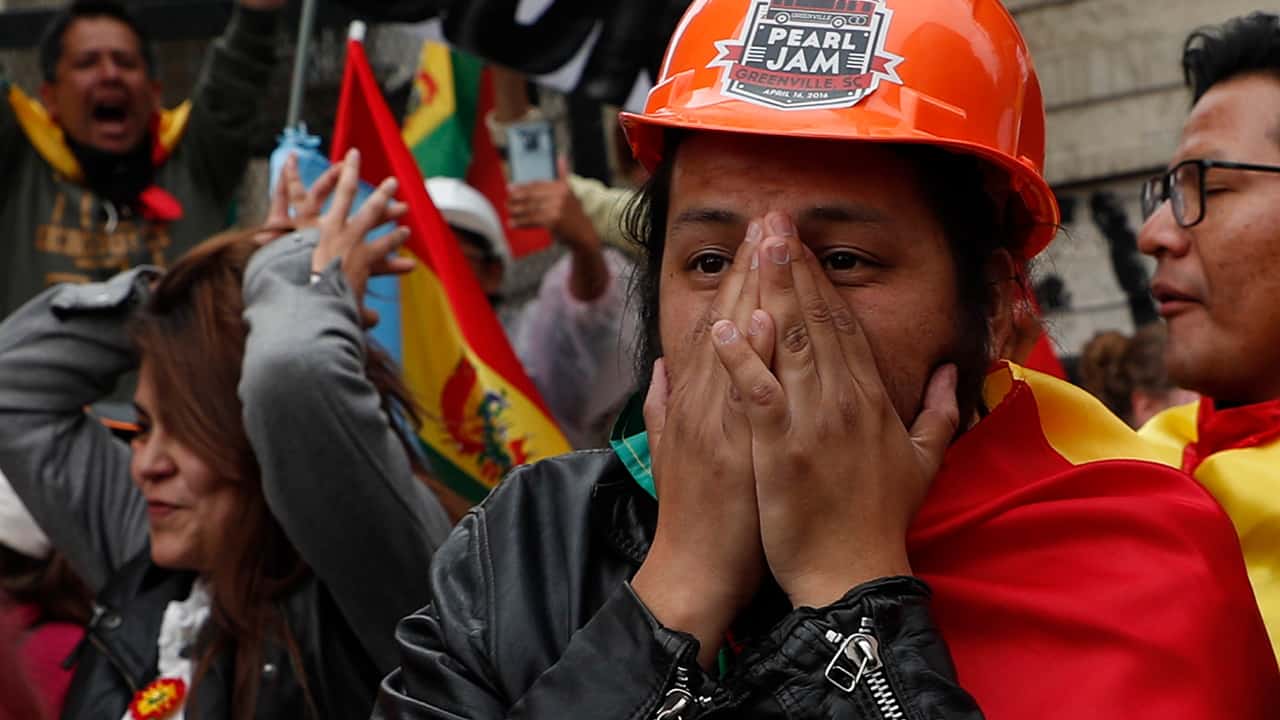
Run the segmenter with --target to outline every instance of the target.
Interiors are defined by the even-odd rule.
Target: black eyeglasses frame
[[[1179,226],[1185,229],[1193,227],[1202,222],[1207,212],[1206,201],[1206,186],[1205,182],[1207,171],[1213,168],[1254,172],[1280,173],[1280,165],[1269,165],[1207,159],[1200,158],[1184,160],[1166,171],[1150,178],[1142,184],[1141,203],[1144,219],[1149,219],[1166,202],[1172,199],[1175,176],[1186,166],[1196,166],[1198,175],[1197,180],[1199,196],[1199,213],[1195,219],[1188,222],[1177,208],[1177,203],[1173,204],[1173,216]]]

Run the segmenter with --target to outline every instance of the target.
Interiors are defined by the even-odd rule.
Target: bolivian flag
[[[454,237],[428,196],[417,163],[405,144],[373,76],[362,43],[350,40],[331,153],[335,160],[354,147],[362,152],[361,175],[370,185],[392,175],[400,181],[399,198],[411,207],[402,223],[413,232],[405,249],[419,260],[419,268],[400,280],[399,301],[389,314],[381,304],[381,334],[395,336],[387,343],[404,369],[406,381],[427,415],[419,437],[439,479],[469,499],[479,500],[513,467],[571,450],[517,358]]]
[[[549,232],[540,228],[511,228],[507,213],[507,184],[498,150],[494,147],[484,120],[493,105],[493,92],[488,73],[479,59],[438,42],[428,41],[423,44],[414,84],[415,105],[404,120],[403,137],[425,177],[451,177],[465,180],[488,198],[503,221],[512,255],[517,258],[549,247],[552,241]]]

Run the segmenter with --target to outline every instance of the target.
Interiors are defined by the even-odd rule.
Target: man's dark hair
[[[956,274],[958,308],[957,346],[952,348],[949,360],[957,365],[959,372],[957,396],[963,418],[980,409],[982,387],[993,354],[991,330],[988,320],[994,310],[997,297],[988,274],[988,262],[1001,250],[1009,251],[1015,262],[1022,262],[1016,250],[1016,238],[1025,236],[1028,227],[1024,219],[1016,216],[1016,203],[1008,203],[1005,212],[999,211],[997,201],[988,193],[988,172],[978,159],[923,145],[898,145],[893,148],[916,170],[927,205],[936,211],[941,227],[945,228]],[[641,316],[641,335],[635,376],[642,391],[647,391],[653,362],[663,354],[659,329],[660,305],[659,288],[674,159],[683,134],[672,130],[664,140],[664,159],[629,206],[624,221],[628,238],[646,250],[644,262],[639,266],[631,288]],[[1016,280],[1027,290],[1023,277]]]
[[[63,38],[73,22],[80,19],[105,17],[116,20],[128,26],[135,35],[149,76],[154,78],[156,74],[156,57],[148,35],[137,19],[124,5],[113,0],[77,0],[61,10],[46,27],[39,46],[39,58],[41,71],[45,82],[55,83],[57,66],[63,52]]]
[[[1270,72],[1280,78],[1280,15],[1255,11],[1250,15],[1234,18],[1220,25],[1202,27],[1191,33],[1185,42],[1182,62],[1186,83],[1193,93],[1193,106],[1212,86],[1239,75],[1254,72]]]

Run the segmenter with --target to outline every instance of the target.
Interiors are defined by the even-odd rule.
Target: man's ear
[[[987,319],[994,356],[991,360],[1006,359],[1022,363],[1042,331],[1040,324],[1025,296],[1025,289],[1022,278],[1023,272],[1008,251],[1001,249],[994,253],[988,261],[984,270],[990,301]]]
[[[39,93],[41,101],[54,123],[59,122],[55,102],[55,89],[53,84],[49,82],[42,82],[39,88]]]

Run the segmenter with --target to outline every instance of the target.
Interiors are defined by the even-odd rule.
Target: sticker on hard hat
[[[903,58],[883,50],[893,13],[882,0],[753,0],[741,38],[717,42],[719,54],[710,67],[725,67],[723,94],[776,109],[850,108],[876,90],[882,81],[903,84],[895,69]]]

